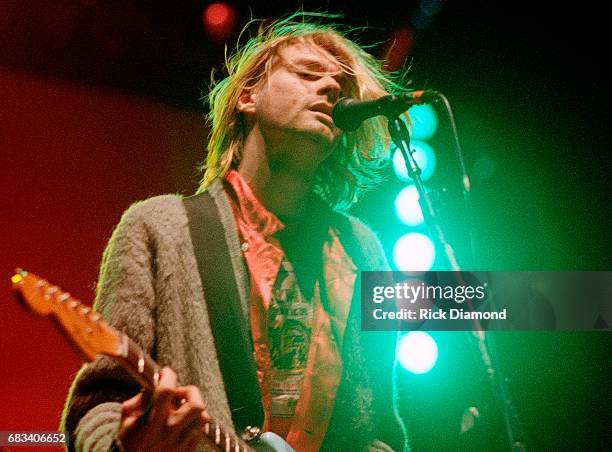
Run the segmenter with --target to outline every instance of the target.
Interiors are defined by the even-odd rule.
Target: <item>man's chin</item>
[[[317,145],[318,143],[321,147],[321,152],[323,160],[327,158],[338,146],[340,142],[340,136],[336,136],[332,134],[328,134],[330,135],[314,137],[317,141]]]
[[[324,145],[329,148],[335,148],[340,141],[342,134],[341,130],[335,127],[331,128],[326,126],[322,129],[317,129],[315,135],[319,137],[320,143]]]

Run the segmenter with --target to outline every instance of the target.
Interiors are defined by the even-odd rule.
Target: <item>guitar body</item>
[[[258,439],[248,444],[258,452],[295,452],[294,449],[279,436],[274,433],[270,432],[264,432]]]
[[[86,361],[92,361],[99,355],[105,355],[114,359],[121,365],[147,390],[153,389],[158,383],[161,367],[133,341],[124,334],[108,325],[100,314],[83,305],[69,294],[32,273],[17,269],[16,273],[11,279],[13,288],[24,305],[39,315],[52,317],[63,332],[65,336]],[[222,426],[210,417],[205,423],[205,435],[219,450],[228,452],[232,451],[247,452],[254,450],[258,452],[295,452],[293,448],[277,435],[271,432],[266,432],[247,442],[237,435]]]

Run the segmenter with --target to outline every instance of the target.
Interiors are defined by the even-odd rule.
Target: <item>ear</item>
[[[257,93],[252,90],[244,90],[240,95],[237,102],[236,109],[240,112],[244,114],[255,114],[256,110]]]

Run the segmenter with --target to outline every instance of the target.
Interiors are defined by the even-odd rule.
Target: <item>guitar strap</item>
[[[256,375],[256,368],[252,343],[241,305],[235,278],[222,224],[220,219],[218,210],[211,195],[207,191],[182,199],[187,212],[192,240],[206,302],[221,371],[236,432],[242,432],[248,426],[263,427],[263,409],[260,390]]]

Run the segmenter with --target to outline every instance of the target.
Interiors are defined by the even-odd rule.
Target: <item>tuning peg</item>
[[[15,274],[11,277],[11,282],[14,284],[18,284],[23,285],[24,281],[24,277],[28,274],[20,268],[16,268],[15,270]]]

